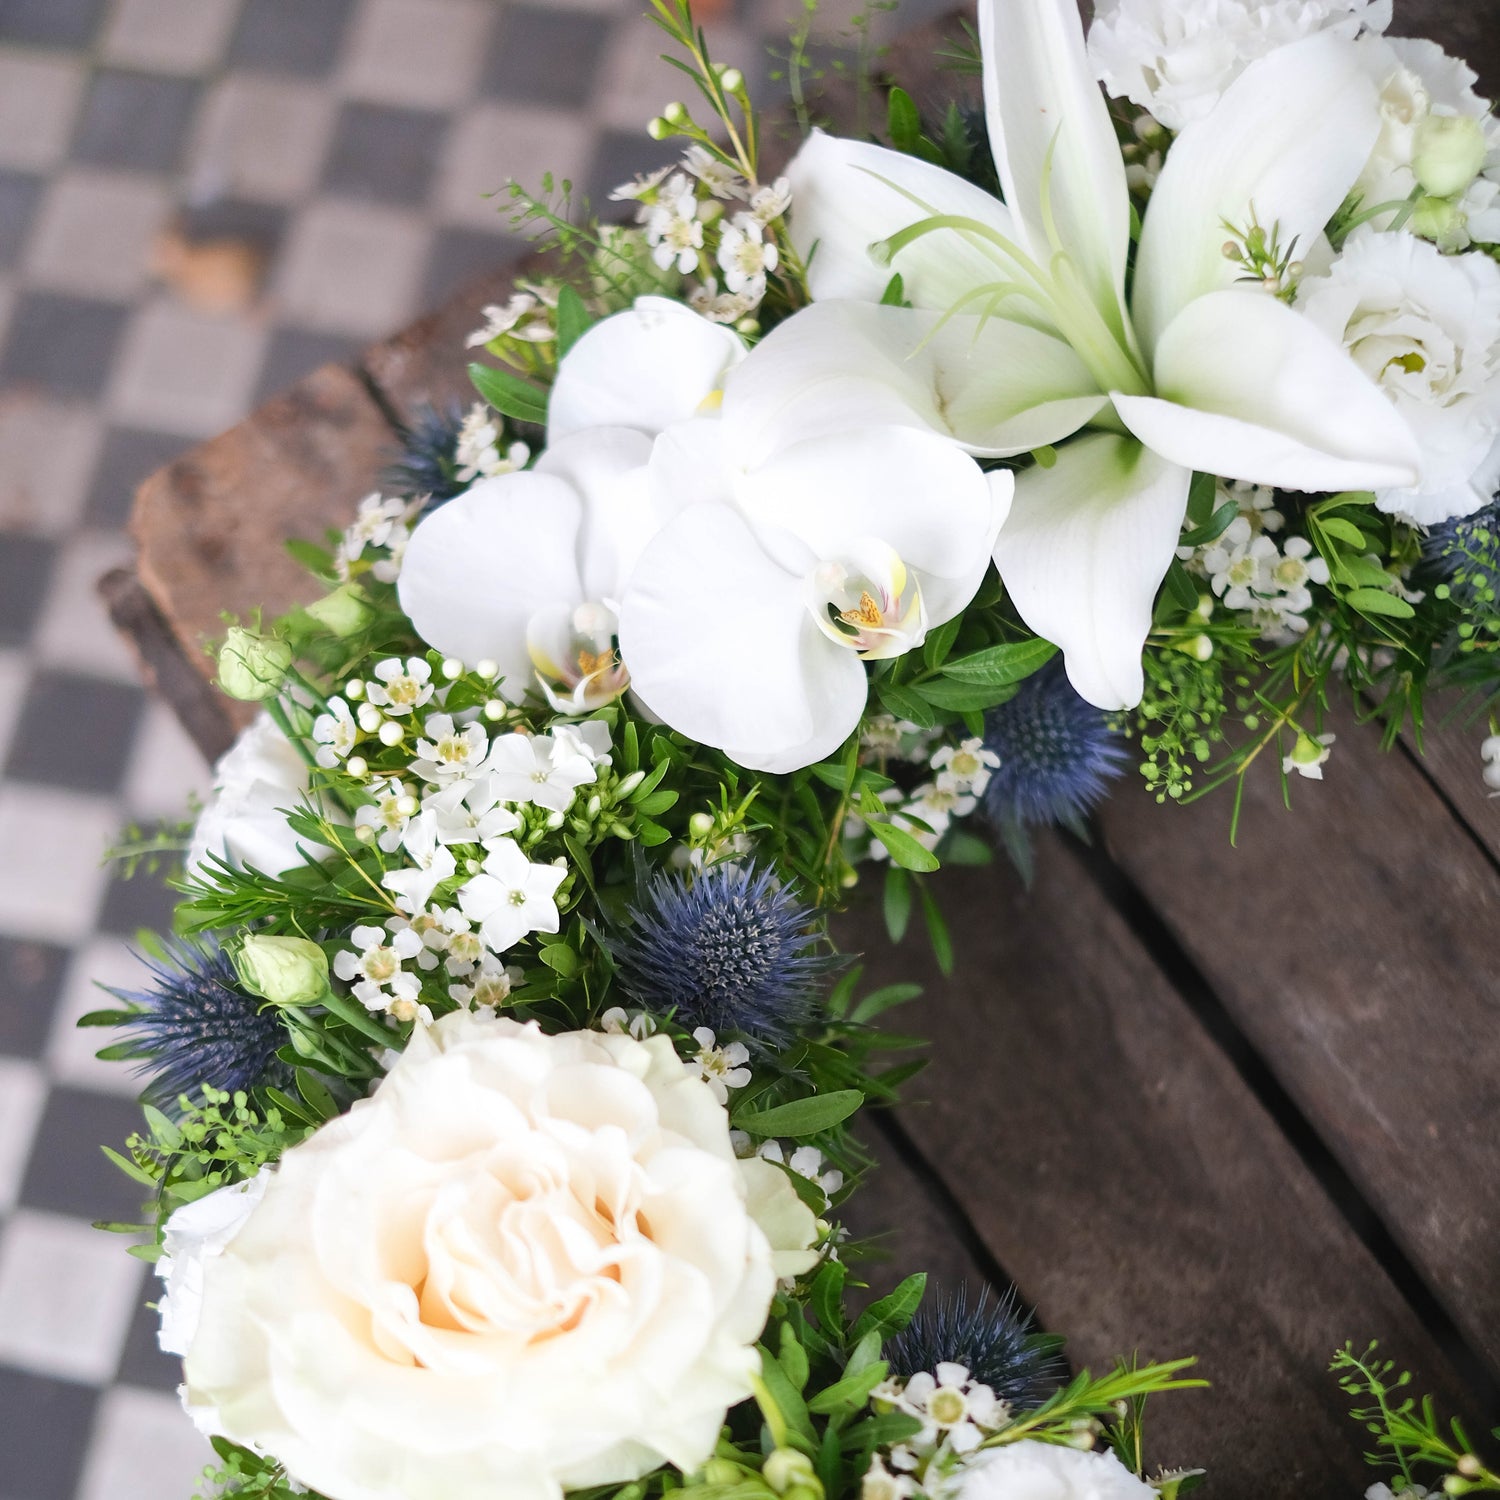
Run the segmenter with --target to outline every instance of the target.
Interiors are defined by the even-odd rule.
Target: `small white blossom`
[[[907,1500],[918,1492],[917,1482],[910,1474],[893,1472],[886,1467],[881,1454],[877,1453],[862,1479],[860,1500]]]
[[[704,227],[699,215],[699,203],[687,175],[677,174],[664,185],[646,223],[647,242],[653,247],[653,262],[664,271],[674,265],[680,273],[686,274],[695,268],[704,243]]]
[[[355,926],[351,934],[355,949],[341,951],[334,958],[334,972],[342,980],[353,981],[352,992],[369,1011],[386,1011],[398,1000],[418,1001],[421,983],[416,976],[405,971],[404,962],[415,958],[421,950],[421,939],[409,929],[391,934],[389,943],[384,929],[373,925]]]
[[[945,827],[950,818],[967,816],[976,807],[976,798],[968,792],[963,782],[951,772],[940,772],[933,782],[924,784],[915,789],[907,805],[907,813],[935,827],[942,823]]]
[[[765,292],[767,274],[775,270],[779,261],[779,252],[775,244],[765,241],[763,225],[750,214],[741,213],[734,216],[722,229],[717,259],[723,274],[726,288],[732,294],[751,296],[758,304]]]
[[[312,737],[320,746],[315,756],[316,763],[325,769],[333,767],[350,754],[358,740],[359,726],[347,702],[341,696],[328,699],[328,712],[321,714],[315,719],[312,730]]]
[[[607,1008],[600,1017],[600,1029],[608,1033],[628,1035],[640,1042],[657,1032],[657,1022],[646,1010],[628,1011],[621,1006]]]
[[[550,342],[556,335],[546,315],[547,303],[536,289],[516,291],[504,306],[490,305],[482,308],[485,324],[466,338],[466,347],[477,347],[507,336],[533,343]]]
[[[371,571],[376,580],[387,583],[395,583],[399,578],[405,551],[411,536],[409,527],[403,524],[393,528],[385,544],[387,555],[372,564]],[[426,503],[428,497],[424,496],[413,502],[413,511],[419,511]]]
[[[785,215],[791,204],[792,194],[789,178],[783,176],[775,179],[773,183],[757,187],[751,194],[749,201],[749,213],[761,224],[767,226]]]
[[[732,1042],[723,1046],[718,1045],[714,1031],[706,1026],[694,1029],[693,1038],[699,1047],[691,1059],[698,1067],[702,1078],[720,1104],[727,1104],[729,1090],[741,1088],[751,1082],[751,1070],[743,1065],[749,1060],[749,1051],[742,1043]]]
[[[701,144],[690,144],[683,158],[683,165],[714,197],[723,200],[744,198],[748,185],[745,178],[731,166]]]
[[[523,469],[530,458],[530,448],[520,441],[510,443],[503,454],[500,449],[502,434],[500,421],[484,403],[475,403],[462,422],[455,447],[456,479],[465,483],[515,472]]]
[[[578,724],[554,724],[549,732],[555,742],[570,753],[584,757],[596,766],[611,764],[611,739],[608,725],[598,720],[588,720]]]
[[[383,783],[373,784],[369,790],[375,801],[356,810],[355,823],[356,830],[367,827],[377,830],[377,843],[385,853],[394,853],[399,847],[409,821],[418,809],[418,804],[410,789],[398,780],[391,779]]]
[[[764,1159],[784,1165],[791,1171],[816,1185],[829,1197],[841,1189],[844,1182],[844,1174],[836,1169],[824,1169],[822,1153],[818,1148],[806,1145],[794,1148],[788,1156],[781,1142],[768,1139],[755,1148],[754,1154]]]
[[[948,773],[955,789],[978,796],[984,793],[994,769],[998,769],[1000,763],[998,755],[985,747],[982,738],[972,737],[962,741],[958,746],[944,745],[934,753],[929,763],[932,769]]]
[[[477,773],[488,751],[488,738],[480,724],[471,723],[460,729],[449,714],[429,714],[423,725],[423,737],[417,742],[418,758],[411,763],[413,772],[429,783],[443,784],[459,778],[469,778]]]
[[[616,187],[609,192],[608,196],[611,201],[634,201],[640,205],[637,210],[637,223],[647,223],[651,213],[651,202],[657,189],[675,169],[668,165],[649,173],[638,175],[630,182]]]
[[[1308,779],[1324,780],[1322,767],[1329,759],[1336,736],[1330,732],[1314,736],[1300,733],[1290,753],[1283,757],[1282,766],[1283,774],[1296,773]]]
[[[1491,734],[1480,745],[1480,756],[1483,766],[1482,776],[1485,784],[1496,795],[1500,795],[1500,734]]]
[[[373,677],[366,683],[367,701],[380,707],[390,716],[403,716],[426,704],[433,696],[432,670],[428,662],[412,656],[403,663],[399,658],[389,658],[376,664]]]
[[[743,294],[719,293],[713,285],[696,287],[687,295],[690,308],[711,321],[727,325],[735,324],[755,310],[759,299]]]
[[[503,953],[531,932],[557,933],[561,919],[555,900],[556,891],[566,877],[566,870],[556,865],[531,863],[513,839],[496,839],[484,860],[482,872],[459,889],[459,905],[469,919],[477,923],[485,945],[494,953]]]
[[[480,774],[475,781],[460,780],[429,794],[422,805],[435,814],[438,840],[445,844],[479,844],[487,846],[489,841],[512,833],[520,827],[520,820],[503,795],[500,781],[494,774]]]
[[[499,1008],[507,1001],[514,987],[522,982],[525,974],[518,966],[504,965],[491,954],[485,953],[480,960],[476,972],[471,973],[467,982],[452,984],[449,989],[450,998],[467,1007]]]
[[[383,499],[377,491],[360,500],[355,521],[345,530],[339,549],[339,555],[345,564],[359,558],[366,546],[384,547],[406,512],[406,503],[399,499]]]
[[[496,737],[484,766],[494,779],[497,795],[510,803],[533,803],[556,812],[565,812],[573,801],[579,786],[594,782],[598,776],[593,760],[578,748],[577,741],[571,742],[554,737],[508,733]]]
[[[397,894],[397,904],[410,915],[425,910],[437,886],[456,874],[456,860],[450,849],[438,841],[436,814],[425,811],[409,823],[402,837],[402,849],[411,863],[405,868],[388,871],[382,876],[381,885]]]

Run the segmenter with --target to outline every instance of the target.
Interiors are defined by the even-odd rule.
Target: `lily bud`
[[[1463,192],[1483,170],[1487,155],[1487,143],[1479,120],[1465,116],[1429,115],[1418,127],[1415,134],[1412,167],[1415,177],[1426,193],[1439,198],[1448,198]]]
[[[286,641],[271,637],[262,637],[239,627],[231,627],[218,655],[218,678],[220,687],[228,696],[244,701],[261,701],[275,696],[279,691],[292,660],[292,649]]]
[[[243,939],[233,959],[240,982],[254,994],[280,1007],[296,1007],[317,1004],[328,994],[328,958],[319,946],[305,938],[252,935]]]

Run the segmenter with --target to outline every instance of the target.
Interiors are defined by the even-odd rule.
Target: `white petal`
[[[838,301],[818,303],[795,314],[764,339],[727,381],[723,417],[732,451],[750,467],[797,443],[828,432],[885,424],[928,428],[952,437],[970,451],[985,456],[1008,456],[1063,439],[1083,425],[1107,402],[1093,378],[1065,342],[1029,326],[999,318],[958,317],[941,325],[938,314],[863,303]]]
[[[1130,233],[1129,195],[1119,144],[1102,93],[1087,58],[1076,0],[980,0],[978,11],[989,134],[1005,200],[1021,222],[1034,258],[1044,263],[1051,258],[1042,203],[1047,196],[1059,243],[1050,249],[1065,250],[1079,270],[1094,303],[1116,326],[1121,322],[1124,276]]]
[[[673,424],[693,418],[721,387],[725,372],[744,356],[744,344],[730,328],[709,321],[678,302],[655,296],[639,298],[633,308],[605,319],[585,333],[563,359],[548,402],[548,442],[586,428],[602,426],[632,427],[652,435]]]
[[[851,299],[878,303],[894,272],[901,273],[905,298],[915,307],[945,311],[972,288],[1008,276],[1009,267],[978,242],[948,230],[920,237],[887,264],[871,255],[870,246],[933,214],[957,215],[976,220],[1011,240],[1017,236],[1010,212],[994,196],[939,167],[876,145],[815,132],[804,144],[787,169],[793,195],[788,227],[795,250],[807,266],[808,284],[815,299]]]
[[[1114,403],[1123,421],[1149,447],[1174,462],[1228,478],[1309,491],[1370,488],[1413,483],[1420,470],[1420,450],[1401,415],[1351,358],[1311,321],[1262,291],[1226,290],[1197,299],[1176,318],[1158,345],[1156,381],[1160,399],[1117,396]]]
[[[1127,438],[1098,433],[1061,448],[1052,469],[1032,468],[1018,475],[1012,512],[999,536],[994,558],[1013,603],[1031,630],[1062,648],[1069,679],[1081,696],[1103,709],[1129,708],[1139,702],[1144,685],[1140,657],[1150,627],[1155,595],[1174,555],[1186,506],[1192,471],[1173,465]]]
[[[1249,65],[1205,119],[1188,127],[1171,147],[1145,216],[1132,295],[1136,326],[1148,351],[1184,305],[1206,292],[1230,285],[1244,271],[1223,256],[1227,223],[1245,230],[1252,213],[1266,232],[1278,225],[1283,247],[1296,240],[1299,256],[1309,251],[1343,201],[1367,161],[1380,128],[1374,86],[1359,68],[1356,50],[1348,40],[1327,32],[1279,49]]]
[[[583,602],[576,555],[583,504],[569,485],[555,476],[520,472],[483,481],[429,515],[415,528],[406,550],[398,586],[400,603],[423,639],[433,648],[470,664],[489,657],[500,665],[505,695],[518,702],[532,676],[526,643],[526,624],[531,615],[546,604]]]
[[[831,642],[819,631],[804,601],[802,578],[773,564],[744,520],[724,505],[692,505],[664,528],[645,551],[621,602],[620,644],[635,692],[655,716],[693,739],[720,748],[749,768],[785,772],[830,755],[856,727],[867,696],[865,669],[853,652]]]

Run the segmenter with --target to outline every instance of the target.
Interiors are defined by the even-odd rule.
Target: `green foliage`
[[[209,1439],[220,1464],[204,1468],[195,1492],[197,1500],[213,1500],[217,1497],[235,1496],[237,1500],[321,1500],[320,1496],[292,1480],[277,1461],[219,1436]]]

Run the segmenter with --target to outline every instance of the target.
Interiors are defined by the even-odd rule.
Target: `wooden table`
[[[1104,812],[1094,848],[1044,837],[1034,891],[1025,892],[1003,867],[945,872],[943,896],[960,945],[957,975],[944,981],[914,939],[892,952],[870,907],[857,904],[842,933],[887,978],[917,978],[928,992],[902,1023],[932,1037],[931,1065],[912,1090],[917,1101],[870,1127],[882,1169],[854,1202],[857,1229],[884,1232],[890,1259],[871,1273],[881,1283],[915,1267],[973,1281],[1016,1282],[1048,1326],[1069,1332],[1074,1362],[1097,1365],[1118,1353],[1199,1354],[1214,1389],[1165,1400],[1152,1419],[1154,1459],[1211,1469],[1213,1495],[1359,1495],[1362,1442],[1325,1367],[1336,1344],[1376,1337],[1475,1432],[1500,1413],[1500,1024],[1500,805],[1485,801],[1472,733],[1436,733],[1421,760],[1406,746],[1382,756],[1375,732],[1344,723],[1326,784],[1301,785],[1289,814],[1269,773],[1251,783],[1239,850],[1229,849],[1224,802],[1165,809],[1127,783]],[[512,273],[501,271],[349,367],[328,366],[148,480],[136,499],[137,564],[101,584],[117,623],[137,647],[145,670],[210,757],[227,745],[242,708],[215,695],[203,644],[221,631],[221,610],[277,612],[307,594],[307,581],[279,543],[344,524],[391,452],[393,425],[427,403],[467,399],[462,342],[481,303],[503,297]],[[1500,77],[1500,23],[1493,0],[1397,0],[1401,29],[1437,37]],[[903,80],[934,91],[928,37],[913,38],[894,61]]]

